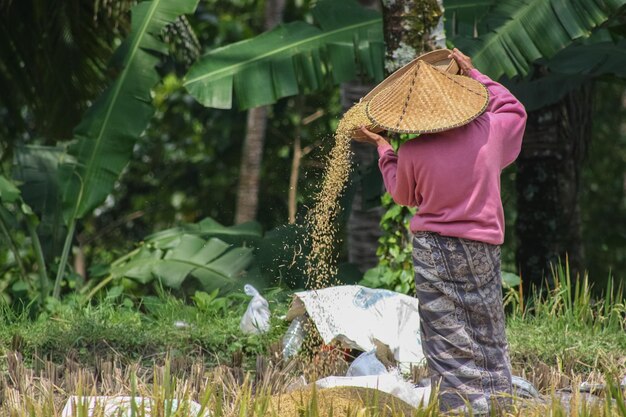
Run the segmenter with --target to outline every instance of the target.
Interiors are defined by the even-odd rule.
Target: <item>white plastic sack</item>
[[[248,306],[240,323],[240,328],[244,333],[251,334],[258,334],[267,332],[269,330],[270,322],[270,314],[269,305],[266,299],[262,297],[258,291],[251,284],[246,284],[244,287],[244,292],[248,295],[253,297]]]
[[[528,381],[518,376],[512,376],[512,387],[514,395],[524,398],[538,398],[540,394],[534,386]]]
[[[416,408],[421,405],[427,405],[431,394],[431,387],[417,387],[406,381],[396,372],[377,375],[350,377],[338,377],[332,376],[316,381],[316,385],[320,388],[345,387],[360,387],[374,389],[387,393],[396,397]]]
[[[130,417],[131,415],[133,397],[125,396],[71,396],[68,400],[62,412],[61,417],[71,417],[77,415],[79,409],[87,408],[87,417],[91,417],[96,415],[106,417]],[[172,413],[184,407],[189,411],[189,416],[198,417],[209,417],[210,413],[206,410],[202,411],[200,404],[194,401],[180,401],[175,399],[171,401],[171,409]],[[150,416],[152,401],[150,398],[140,397],[134,397],[134,402],[139,412],[137,415],[143,415],[142,411],[146,412],[145,416]]]
[[[388,290],[368,288],[356,285],[349,285],[296,293],[287,318],[292,318],[307,312],[314,323],[324,342],[328,344],[335,340],[339,341],[348,347],[368,352],[374,349],[376,340],[389,347],[395,359],[403,371],[410,369],[410,365],[420,363],[423,358],[419,327],[418,299]]]
[[[379,375],[388,373],[388,371],[384,364],[376,357],[376,351],[372,349],[372,351],[361,354],[352,362],[346,374],[347,377],[349,377]]]

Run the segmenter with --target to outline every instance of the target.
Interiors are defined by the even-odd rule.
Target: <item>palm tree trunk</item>
[[[268,107],[262,106],[249,110],[247,115],[246,132],[242,153],[240,169],[235,218],[236,224],[254,220],[257,214],[259,194],[260,176],[267,121]],[[281,22],[286,0],[267,0],[265,12],[265,29],[269,30]]]
[[[556,264],[560,258],[563,263],[567,257],[574,277],[582,269],[584,253],[582,243],[579,196],[581,167],[591,132],[591,114],[592,86],[587,84],[567,96],[557,104],[529,113],[521,154],[517,161],[517,212],[516,231],[518,240],[517,261],[523,281],[524,293],[529,295],[532,287],[540,287],[547,283],[550,287],[554,284],[550,271],[550,263]]]

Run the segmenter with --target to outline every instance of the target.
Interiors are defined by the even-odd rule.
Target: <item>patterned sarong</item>
[[[439,384],[440,410],[466,413],[465,405],[469,404],[474,415],[488,413],[493,406],[504,407],[509,403],[511,390],[511,370],[505,331],[505,322],[502,299],[499,246],[460,238],[447,237],[428,232],[417,232],[413,239],[413,257],[417,295],[420,313],[422,345],[432,377],[433,385]]]

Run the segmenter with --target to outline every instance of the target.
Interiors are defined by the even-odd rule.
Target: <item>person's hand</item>
[[[472,63],[471,58],[465,55],[455,47],[449,57],[455,60],[460,68],[461,74],[468,75],[469,71],[475,68]]]
[[[363,138],[354,138],[354,140],[373,144],[377,146],[381,146],[389,142],[387,139],[380,135],[372,132],[363,126],[361,126],[360,131],[367,136]]]

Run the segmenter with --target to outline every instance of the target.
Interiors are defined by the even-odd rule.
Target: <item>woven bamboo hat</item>
[[[376,94],[367,102],[366,109],[368,118],[376,125],[386,130],[401,133],[429,133],[443,131],[464,125],[473,120],[485,111],[489,100],[488,90],[483,84],[469,77],[446,73],[423,61],[418,61],[391,84]]]
[[[374,121],[369,118],[366,112],[366,106],[368,101],[388,87],[392,85],[405,74],[413,68],[420,61],[426,62],[441,70],[446,73],[455,75],[459,73],[459,69],[458,65],[454,59],[449,58],[452,51],[445,49],[439,49],[421,55],[396,71],[381,82],[360,100],[361,101],[348,111],[356,121],[367,121],[363,123],[369,131],[378,132],[388,129],[385,127],[377,125]],[[357,128],[351,132],[351,136],[355,138],[363,138],[366,136]]]
[[[448,57],[453,52],[448,49],[438,49],[422,54],[390,75],[382,81],[360,100],[363,101],[369,101],[377,94],[386,88],[390,86],[402,76],[416,66],[419,61],[424,61],[447,73],[456,75],[461,70],[455,60]]]

